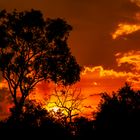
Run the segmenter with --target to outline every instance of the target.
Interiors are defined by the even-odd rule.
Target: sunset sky
[[[79,64],[84,67],[84,68],[81,74],[81,81],[76,84],[77,87],[81,88],[82,93],[87,97],[89,97],[86,103],[89,108],[95,108],[95,107],[99,101],[99,96],[101,92],[109,92],[118,90],[126,82],[130,82],[135,89],[139,89],[140,81],[140,0],[4,0],[0,2],[0,10],[4,9],[11,10],[15,9],[20,10],[30,10],[31,8],[41,10],[45,17],[55,18],[59,17],[65,19],[69,24],[73,26],[73,30],[70,35],[69,40],[69,46],[73,54],[76,58]],[[42,85],[38,86],[38,90],[42,93],[48,91],[45,84],[43,82]],[[0,87],[2,92],[2,87],[3,87],[1,82]]]

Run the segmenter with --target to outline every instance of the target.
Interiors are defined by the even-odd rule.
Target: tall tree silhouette
[[[0,69],[2,72],[2,76],[7,80],[10,92],[14,102],[15,106],[15,110],[18,115],[21,111],[23,106],[26,98],[31,92],[34,89],[35,85],[41,81],[46,80],[47,82],[52,81],[56,83],[60,82],[61,84],[68,85],[72,84],[81,78],[79,76],[81,67],[77,63],[75,57],[71,53],[69,48],[67,44],[67,40],[72,27],[66,23],[63,19],[49,19],[45,20],[41,12],[33,9],[30,11],[17,12],[15,9],[13,12],[9,13],[5,10],[0,11]]]

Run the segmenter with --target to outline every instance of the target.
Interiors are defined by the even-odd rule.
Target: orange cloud
[[[123,54],[122,53],[118,53],[115,55],[119,58],[116,59],[118,64],[118,66],[120,66],[126,63],[132,65],[131,68],[133,70],[135,70],[135,72],[139,72],[140,70],[140,51],[136,51],[132,50],[134,51],[130,51]]]
[[[127,66],[129,66],[131,72],[130,72],[131,74],[132,75],[127,77],[127,81],[131,81],[131,82],[134,86],[135,88],[139,89],[140,77],[140,51],[128,51],[130,52],[122,53],[117,53],[116,55],[117,59],[116,60],[118,64],[119,67],[124,66],[122,65],[127,64]]]
[[[127,81],[127,82],[131,80],[127,80],[131,77],[132,77],[136,76],[131,72],[128,72],[116,71],[112,69],[105,69],[101,66],[96,66],[94,67],[85,67],[84,71],[81,74],[81,81],[76,85],[79,85],[81,88],[83,93],[87,95],[95,94],[103,92],[111,92],[116,90],[120,87]]]
[[[120,23],[117,28],[115,32],[112,34],[112,38],[115,39],[119,37],[120,36],[127,35],[137,31],[140,30],[140,24],[126,24]]]
[[[110,77],[114,77],[114,78],[127,76],[130,75],[131,75],[131,73],[121,72],[113,71],[115,70],[111,69],[106,70],[101,66],[96,66],[94,67],[85,67],[84,72],[83,70],[82,75],[85,75],[90,72],[93,73],[95,72],[99,77],[107,77],[105,76]]]

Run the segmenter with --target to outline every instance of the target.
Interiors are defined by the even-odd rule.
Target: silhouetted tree
[[[9,13],[4,10],[0,11],[0,12],[0,69],[2,73],[3,78],[7,80],[10,92],[14,102],[15,106],[15,114],[20,114],[26,98],[31,92],[34,89],[35,85],[41,81],[46,80],[47,82],[52,81],[56,83],[60,82],[61,84],[68,85],[74,83],[81,78],[79,76],[81,67],[77,63],[75,57],[73,57],[67,44],[67,40],[72,27],[63,20],[58,18],[56,19],[49,19],[45,20],[41,12],[36,10],[27,11],[21,12],[17,12],[15,9],[13,12]]]
[[[14,116],[11,113],[11,116],[5,120],[0,122],[0,131],[5,130],[8,134],[10,129],[10,132],[15,133],[21,134],[22,138],[24,137],[26,138],[30,136],[32,137],[30,138],[36,138],[36,136],[39,136],[39,138],[43,139],[44,137],[49,138],[47,137],[54,139],[54,138],[61,139],[68,139],[71,137],[70,133],[62,123],[58,121],[44,108],[42,104],[37,102],[33,100],[29,101],[26,101],[23,108],[23,112],[21,113],[19,118],[15,120]],[[17,137],[18,139],[20,138],[18,137]],[[14,138],[16,137],[15,135]]]
[[[64,113],[63,119],[65,119],[65,122],[71,124],[72,122],[72,118],[77,116],[81,112],[82,106],[82,102],[85,98],[82,96],[81,91],[81,90],[77,88],[67,87],[62,88],[64,89],[55,88],[55,90],[53,94],[51,94],[51,96],[50,100],[54,100],[51,102],[49,102],[51,105],[53,109],[53,106],[58,108],[58,111],[62,112],[63,113]]]
[[[129,136],[135,132],[140,129],[140,91],[134,91],[131,87],[131,86],[126,83],[125,86],[118,90],[118,92],[111,95],[110,95],[106,93],[102,94],[102,99],[98,107],[98,111],[96,115],[95,126],[96,130],[104,132],[109,136],[111,132],[118,135],[119,137],[121,133],[122,134],[126,136]]]
[[[6,128],[24,128],[22,129],[26,128],[28,129],[29,128],[36,128],[40,127],[41,124],[43,119],[48,118],[52,119],[51,118],[48,111],[45,108],[44,109],[42,104],[37,102],[33,100],[29,100],[31,101],[26,101],[23,107],[23,110],[18,119],[15,119],[15,115],[13,114],[12,114],[7,118],[5,122],[6,122],[5,125]],[[13,108],[15,108],[14,106]]]

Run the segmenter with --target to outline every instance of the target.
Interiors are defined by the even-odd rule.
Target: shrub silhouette
[[[14,132],[18,133],[24,137],[30,137],[34,138],[38,137],[40,138],[44,138],[45,136],[54,139],[52,138],[63,139],[70,139],[71,137],[71,135],[66,127],[61,124],[61,122],[55,120],[52,115],[50,115],[48,111],[46,109],[42,108],[42,105],[37,103],[34,101],[29,101],[23,106],[24,110],[18,119],[15,116],[14,118],[14,114],[10,114],[12,115],[7,119],[6,120],[1,122],[0,125],[0,130],[4,130],[9,133],[9,132],[13,134]],[[17,138],[19,137],[14,137]]]
[[[140,130],[140,91],[134,91],[131,87],[131,86],[126,83],[125,86],[118,90],[118,92],[111,95],[110,95],[106,93],[102,94],[102,99],[98,107],[98,111],[96,114],[95,127],[98,133],[99,132],[105,132],[109,137],[110,133],[117,134],[115,135],[120,136],[119,134],[126,136],[128,136],[132,135],[138,131],[136,130]]]
[[[79,117],[74,119],[75,133],[76,139],[84,139],[82,138],[86,139],[89,138],[87,139],[91,138],[95,138],[94,134],[93,121],[91,120],[86,119],[88,118],[83,117]]]

